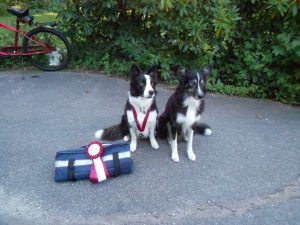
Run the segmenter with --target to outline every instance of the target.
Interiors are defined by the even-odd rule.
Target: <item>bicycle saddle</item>
[[[19,10],[12,7],[8,7],[7,10],[7,11],[13,15],[17,16],[19,18],[29,15],[29,10],[28,8],[22,9]]]

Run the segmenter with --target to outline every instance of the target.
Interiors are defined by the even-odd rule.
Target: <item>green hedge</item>
[[[231,1],[227,0],[162,0],[158,1],[138,0],[106,0],[102,1],[94,0],[64,0],[59,16],[66,30],[72,38],[75,50],[74,64],[96,69],[103,68],[108,72],[124,74],[133,61],[146,67],[152,64],[160,64],[160,78],[171,83],[170,69],[177,64],[195,68],[209,63],[214,65],[215,71],[209,82],[210,90],[228,94],[235,94],[244,96],[265,97],[287,102],[299,102],[300,84],[300,43],[299,34],[300,30],[299,1],[281,0],[268,0],[264,1],[250,0]]]
[[[73,66],[84,67],[90,69],[103,69],[108,73],[125,75],[132,63],[137,63],[146,68],[153,64],[160,64],[160,78],[169,83],[174,83],[174,79],[170,72],[174,65],[179,64],[192,68],[197,68],[207,64],[213,64],[215,69],[208,83],[209,90],[234,95],[272,98],[281,101],[299,103],[300,99],[300,4],[300,0],[231,0],[160,0],[156,1],[138,0],[55,0],[62,26],[72,40],[74,51]]]

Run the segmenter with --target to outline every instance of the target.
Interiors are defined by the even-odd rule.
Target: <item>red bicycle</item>
[[[9,43],[7,45],[5,42],[3,48],[0,41],[0,57],[27,57],[32,64],[42,70],[47,71],[54,71],[62,69],[70,62],[71,56],[71,47],[69,41],[65,38],[61,32],[54,29],[59,25],[55,22],[37,23],[33,23],[34,17],[29,14],[29,9],[24,9],[18,10],[10,6],[7,10],[11,14],[16,16],[16,28],[7,25],[3,23],[0,23],[0,28],[1,28],[14,32],[14,38],[8,38]],[[27,33],[20,30],[20,23],[29,24],[27,25],[36,27]],[[19,44],[20,35],[24,38],[22,44]]]

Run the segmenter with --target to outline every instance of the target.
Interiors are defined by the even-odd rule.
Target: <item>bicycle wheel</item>
[[[70,44],[66,38],[59,32],[53,29],[48,28],[44,27],[34,29],[27,34],[28,39],[25,37],[23,42],[24,52],[27,53],[39,51],[43,51],[44,47],[38,45],[35,41],[42,43],[52,50],[50,53],[44,54],[40,54],[28,56],[29,61],[35,66],[42,70],[47,71],[55,71],[63,69],[70,61],[71,57],[71,48]]]

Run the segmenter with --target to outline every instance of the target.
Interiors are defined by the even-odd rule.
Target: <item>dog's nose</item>
[[[152,90],[150,90],[149,93],[150,96],[154,95],[154,91]]]
[[[198,99],[201,99],[205,96],[202,94],[198,94],[197,98],[198,96]]]

